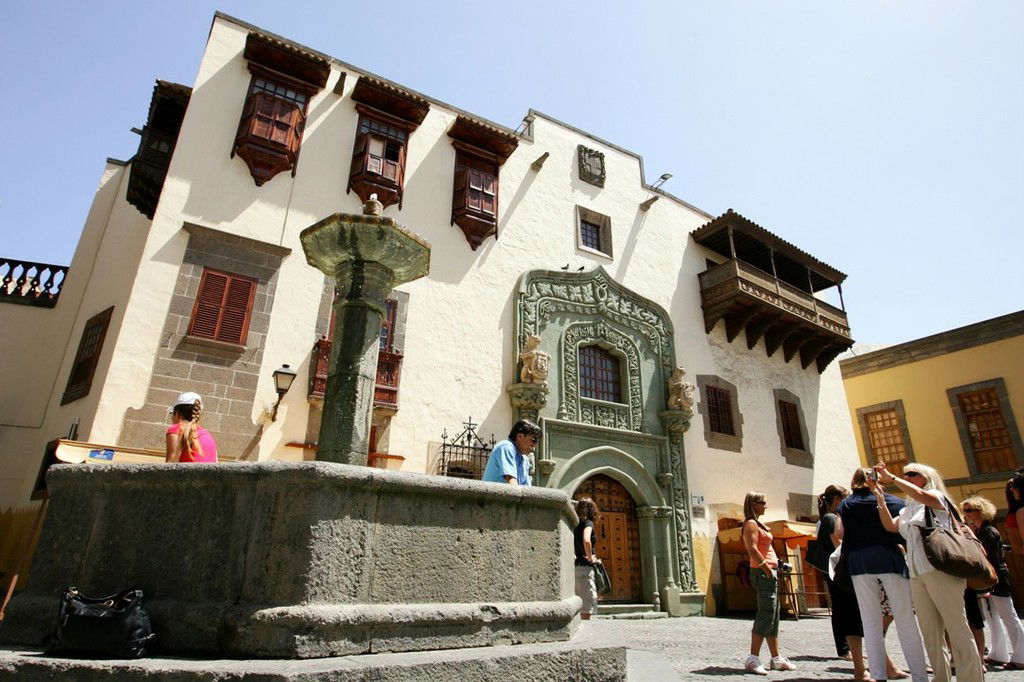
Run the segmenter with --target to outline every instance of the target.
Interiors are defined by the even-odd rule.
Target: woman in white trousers
[[[992,613],[989,620],[991,633],[991,646],[987,662],[1005,670],[1024,670],[1024,627],[1016,614],[1012,601],[1009,571],[1004,556],[1001,534],[991,522],[997,511],[992,501],[980,496],[973,496],[961,501],[961,508],[967,522],[975,532],[985,549],[987,557],[997,573],[998,583],[989,590],[988,602]]]
[[[874,466],[878,481],[872,487],[877,500],[879,517],[885,529],[902,534],[907,543],[907,562],[910,573],[913,605],[930,663],[934,671],[933,682],[950,682],[951,668],[944,650],[946,632],[949,638],[958,678],[961,682],[981,682],[983,675],[982,661],[966,617],[964,601],[965,579],[956,577],[934,568],[926,556],[920,529],[926,525],[926,516],[931,515],[935,527],[951,528],[947,507],[948,497],[941,477],[933,467],[915,463],[906,464],[902,478],[888,472],[883,462]],[[894,483],[908,496],[907,504],[894,520],[884,500],[880,484],[886,485]]]
[[[877,502],[872,491],[875,483],[869,479],[870,469],[862,468],[855,471],[851,484],[852,493],[840,505],[837,511],[840,521],[835,532],[842,542],[848,573],[851,577],[864,629],[864,645],[868,655],[870,671],[874,680],[887,680],[887,673],[882,610],[880,599],[883,587],[890,603],[898,636],[913,682],[929,682],[920,632],[913,611],[906,562],[898,546],[899,536],[885,529],[879,517],[879,507],[899,514],[905,502],[891,495],[885,495]]]

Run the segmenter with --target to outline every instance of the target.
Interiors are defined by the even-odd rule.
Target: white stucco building
[[[847,482],[858,457],[835,356],[852,343],[845,313],[813,295],[841,283],[846,276],[736,213],[713,216],[648,184],[640,156],[532,110],[515,130],[478,117],[218,13],[192,88],[158,81],[138,155],[128,162],[109,160],[56,306],[2,305],[3,373],[9,383],[0,397],[0,448],[8,462],[0,471],[0,511],[28,506],[44,445],[79,419],[78,440],[126,447],[161,448],[167,407],[178,392],[196,389],[205,399],[204,419],[227,459],[312,459],[319,428],[318,364],[329,328],[332,283],[304,261],[299,232],[332,212],[360,213],[362,201],[375,192],[391,216],[432,244],[430,275],[396,289],[383,338],[371,463],[414,472],[474,469],[466,454],[442,453],[442,433],[453,438],[471,417],[478,434],[502,438],[519,414],[535,415],[544,429],[534,482],[597,494],[606,507],[606,555],[620,562],[616,599],[660,603],[675,613],[694,611],[687,593],[708,591],[718,517],[735,515],[749,488],[767,492],[770,519],[813,515],[812,496],[832,482]],[[519,353],[528,334],[537,334],[552,360],[545,404],[515,408],[507,388],[519,381]],[[665,416],[669,371],[678,365],[698,387],[692,422],[685,434]],[[277,398],[271,373],[284,363],[299,374],[271,422],[267,415]],[[25,298],[11,284],[3,300]]]

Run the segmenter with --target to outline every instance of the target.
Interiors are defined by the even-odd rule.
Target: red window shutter
[[[226,342],[241,344],[246,337],[251,308],[251,303],[255,287],[254,282],[250,280],[232,277],[228,284],[220,327],[217,334],[217,339]]]
[[[251,314],[252,301],[255,293],[256,279],[204,269],[188,333],[192,336],[213,339],[238,344],[244,344]]]
[[[213,339],[216,335],[222,304],[227,287],[228,279],[227,275],[204,269],[199,289],[188,334],[194,336]]]

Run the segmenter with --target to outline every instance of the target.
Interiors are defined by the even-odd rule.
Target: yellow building
[[[933,466],[941,473],[955,502],[972,495],[984,495],[1000,510],[996,522],[1001,531],[1006,510],[1005,483],[1014,469],[1024,466],[1024,450],[1019,419],[1024,410],[1024,310],[843,360],[840,366],[861,462],[870,465],[884,460],[890,470],[900,471],[905,463],[916,462]],[[1018,576],[1024,576],[1024,567],[1017,557],[1010,569]]]

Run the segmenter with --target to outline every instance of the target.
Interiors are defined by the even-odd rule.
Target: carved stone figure
[[[550,365],[550,355],[544,351],[538,350],[541,340],[539,336],[534,334],[527,337],[525,346],[520,355],[522,366],[520,378],[523,383],[546,384]]]
[[[692,410],[694,403],[696,386],[689,382],[684,381],[684,377],[686,373],[683,368],[677,367],[672,370],[668,385],[669,392],[668,405],[668,409],[685,410]]]

